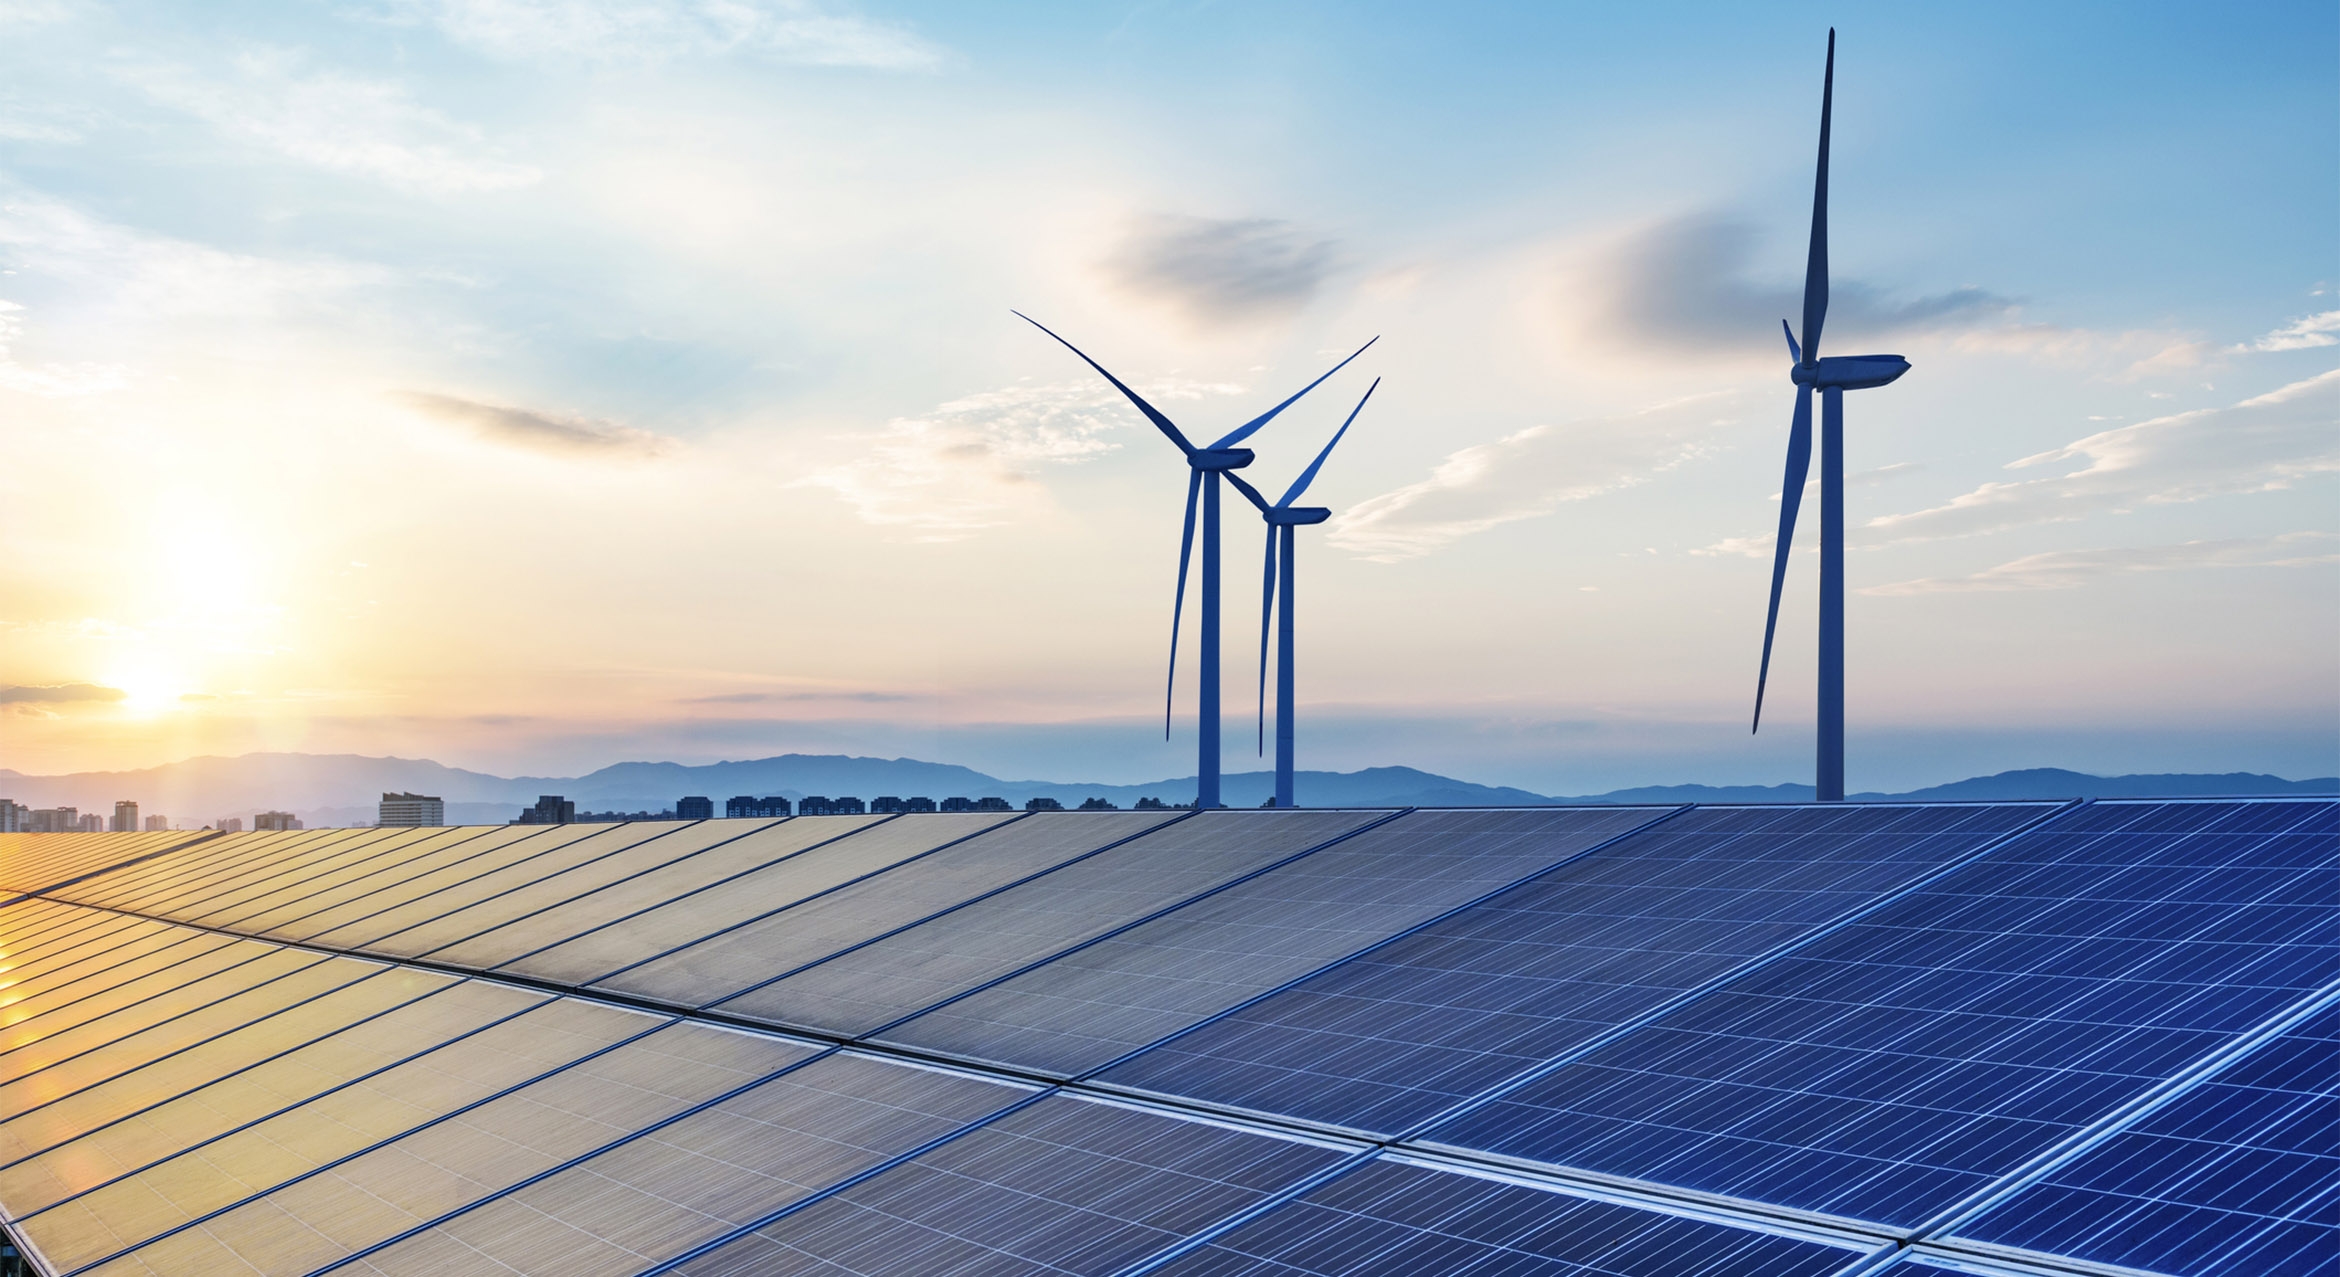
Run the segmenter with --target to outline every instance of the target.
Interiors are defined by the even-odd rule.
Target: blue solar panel
[[[1500,1098],[1429,1131],[1432,1141],[1908,1227],[1919,1225],[2306,996],[2330,978],[2340,951],[2340,806],[2330,802],[2101,804],[2075,811]]]
[[[1028,1272],[1107,1275],[1300,1183],[1351,1155],[1346,1151],[1059,1095],[1015,1112],[678,1266],[684,1277],[907,1277]]]
[[[1816,1277],[1844,1268],[1859,1252],[1796,1237],[1756,1231],[1384,1158],[1303,1195],[1156,1270],[1167,1277],[1341,1277],[1467,1274],[1484,1277]]]
[[[2340,1271],[2340,1091],[2340,1005],[2335,1005],[2265,1043],[2241,1060],[1954,1232],[1963,1238],[2185,1276],[2246,1272],[2271,1277]]]
[[[2040,806],[1859,806],[1711,808],[1686,813],[1167,1042],[1097,1075],[1102,1082],[1379,1133],[1401,1132],[1757,956],[1969,854],[2054,809]]]

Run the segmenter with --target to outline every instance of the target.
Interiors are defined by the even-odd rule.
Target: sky
[[[1185,469],[1173,448],[1072,355],[1009,312],[1047,322],[1204,439],[1251,418],[1377,335],[1373,348],[1258,434],[1252,479],[1278,493],[1378,377],[1382,384],[1307,496],[1336,513],[1299,543],[1299,765],[1337,770],[1396,763],[1559,795],[1650,783],[1811,779],[1816,501],[1796,542],[1763,731],[1748,732],[1792,392],[1778,320],[1798,308],[1826,30],[1838,24],[1829,352],[1907,355],[1901,382],[1848,396],[1848,784],[1894,790],[2020,767],[2334,775],[2340,760],[2340,13],[2328,3],[1815,6],[1287,3],[959,4],[809,0],[356,0],[302,4],[0,1],[0,768],[42,775],[274,749],[421,757],[502,774],[568,775],[625,759],[707,761],[800,751],[926,757],[1014,778],[1135,782],[1193,774],[1193,606],[1168,739],[1161,716]],[[1238,506],[1226,518],[1227,767],[1254,769],[1260,525]]]

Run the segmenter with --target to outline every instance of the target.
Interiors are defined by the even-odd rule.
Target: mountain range
[[[543,794],[560,794],[576,802],[580,811],[664,811],[684,794],[712,797],[718,809],[729,796],[852,796],[1000,797],[1019,807],[1033,797],[1053,798],[1070,807],[1094,796],[1127,808],[1143,796],[1178,804],[1193,797],[1193,777],[1126,786],[1003,780],[964,767],[918,760],[799,754],[699,765],[658,762],[623,762],[576,777],[500,777],[423,760],[263,752],[235,757],[200,757],[148,769],[38,776],[0,769],[0,796],[38,807],[69,805],[109,815],[116,800],[137,800],[146,814],[168,814],[189,827],[267,809],[292,810],[311,826],[372,824],[380,792],[411,791],[443,797],[451,823],[502,823]],[[1469,782],[1407,767],[1389,766],[1350,772],[1299,772],[1295,781],[1300,802],[1312,806],[1505,806],[1597,803],[1810,802],[1811,785],[1715,786],[1692,784],[1631,788],[1590,795],[1556,796]],[[2006,772],[1900,793],[1857,793],[1855,801],[2340,794],[2340,777],[2293,781],[2256,773],[2101,776],[2042,767]],[[1248,772],[1224,776],[1222,793],[1231,806],[1258,806],[1272,793],[1272,773]]]

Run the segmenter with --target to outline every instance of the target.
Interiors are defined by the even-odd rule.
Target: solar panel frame
[[[1794,1172],[1804,1177],[1767,1189],[1733,1181],[1717,1182],[1712,1173],[1733,1164],[1717,1153],[1702,1154],[1704,1171],[1684,1179],[1687,1170],[1667,1169],[1684,1163],[1699,1138],[1715,1142],[1733,1138],[1748,1145],[1742,1160],[1755,1158],[1760,1145],[1752,1135],[1699,1135],[1704,1128],[1694,1123],[1708,1120],[1695,1112],[1685,1113],[1676,1105],[1663,1125],[1606,1112],[1596,1119],[1577,1101],[1568,1101],[1565,1107],[1553,1109],[1539,1096],[1569,1085],[1586,1086],[1619,1068],[1600,1057],[1603,1051],[1628,1053],[1646,1062],[1620,1076],[1659,1078],[1663,1075],[1650,1071],[1652,1063],[1669,1068],[1690,1067],[1673,1063],[1677,1057],[1695,1061],[1705,1042],[1732,1042],[1730,1023],[1761,1024],[1762,1031],[1746,1038],[1751,1043],[1770,1040],[1764,1035],[1778,1035],[1782,1042],[1800,1043],[1798,1021],[1788,1017],[1791,1010],[1818,1027],[1828,1022],[1810,1018],[1822,1013],[1781,1006],[1735,986],[1802,979],[1822,982],[1830,989],[1834,1000],[1856,1009],[1866,1005],[1856,973],[1833,969],[1820,973],[1817,964],[1835,961],[1828,946],[1852,946],[1846,952],[1857,953],[1860,945],[1887,945],[1877,952],[1890,955],[1894,943],[1915,944],[1921,951],[1928,943],[1939,949],[1946,941],[1924,939],[1932,931],[1954,936],[1970,932],[1980,935],[2019,934],[2004,927],[1992,932],[1974,932],[1979,923],[1957,923],[1964,931],[1948,930],[1961,908],[1970,913],[2008,901],[2034,898],[2012,893],[2011,883],[2023,880],[2035,862],[2017,857],[2040,855],[2038,877],[2051,885],[2057,882],[2084,884],[2090,890],[2109,891],[2107,872],[2100,861],[2087,859],[2090,854],[2119,854],[2087,851],[2102,848],[2108,838],[2135,831],[2138,822],[2176,811],[2197,811],[2234,804],[2178,800],[2142,800],[2134,802],[2093,802],[2079,804],[2058,815],[2055,820],[2028,831],[1959,866],[1954,872],[1940,875],[1798,944],[1785,947],[1747,971],[1705,987],[1696,998],[1687,1000],[1666,1014],[1670,1017],[1691,1017],[1680,1030],[1663,1023],[1664,1017],[1643,1019],[1627,1034],[1616,1034],[1568,1055],[1475,1100],[1442,1121],[1437,1129],[1419,1128],[1413,1137],[1425,1147],[1465,1150],[1496,1160],[1532,1164],[1546,1161],[1524,1151],[1527,1138],[1545,1138],[1539,1133],[1565,1115],[1579,1125],[1594,1121],[1619,1125],[1607,1136],[1585,1134],[1571,1137],[1567,1166],[1572,1173],[1653,1185],[1660,1191],[1729,1196],[1765,1202],[1780,1210],[1820,1218],[1848,1218],[1893,1228],[1914,1229],[1945,1209],[1953,1208],[1999,1180],[2005,1174],[2028,1164],[2082,1133],[2160,1083],[2171,1074],[2196,1065],[2207,1053],[2214,1056],[2267,1020],[2304,1000],[2304,996],[2294,995],[2277,1004],[2265,1005],[2263,995],[2225,993],[2200,1008],[2210,1018],[2203,1027],[2161,1030],[2170,1040],[2164,1048],[2165,1063],[2144,1065],[2150,1070],[2135,1084],[2119,1082],[2115,1074],[2101,1070],[2088,1076],[2107,1080],[2091,1084],[2105,1095],[2104,1106],[2089,1112],[2084,1106],[2095,1102],[2090,1091],[2065,1091],[2063,1102],[2082,1105],[2085,1118],[2052,1117],[2034,1105],[2028,1110],[2011,1108],[2015,1101],[2034,1094],[2027,1089],[2006,1090],[2007,1084],[1986,1086],[1981,1078],[1972,1083],[1971,1094],[1991,1093],[2002,1109],[1970,1118],[1960,1116],[1967,1111],[1951,1105],[1952,1095],[1939,1095],[1922,1108],[1912,1108],[1909,1101],[1874,1099],[1849,1093],[1828,1101],[1851,1118],[1862,1105],[1890,1105],[1895,1113],[1910,1113],[1925,1121],[1942,1125],[1933,1135],[1903,1133],[1896,1136],[1892,1147],[1901,1151],[1888,1161],[1872,1156],[1869,1177],[1840,1185],[1824,1194],[1798,1185],[1826,1182],[1812,1179],[1817,1169]],[[2268,839],[2300,835],[2303,821],[2340,819],[2340,802],[2301,800],[2287,802],[2254,804],[2258,811],[2244,814],[2250,819],[2278,819],[2277,811],[2289,809],[2289,824],[2274,830],[2218,830],[2213,824],[2196,830],[2144,831],[2144,838],[2178,840],[2157,845],[2159,852],[2169,852],[2189,838],[2201,838],[2192,849],[2202,851],[2212,839],[2225,839],[2217,845],[2228,850],[2266,845]],[[1685,1096],[1710,1095],[1700,1102],[1715,1110],[1715,1121],[1743,1123],[1766,1120],[1771,1112],[1755,1098],[1728,1099],[1724,1093],[1731,1086],[1761,1085],[1771,1104],[1802,1093],[1760,1082],[1760,1074],[1748,1074],[1748,1082],[1695,1082],[1688,1073],[1680,1088]],[[1602,1153],[1597,1139],[1613,1139],[1634,1131],[1682,1143],[1662,1164],[1638,1170],[1640,1164]],[[1902,1027],[1893,1031],[1902,1040],[1915,1031],[1941,1033],[1956,1022],[1946,1018],[1950,1006],[1920,1015],[1913,1011],[1901,1014]],[[1919,918],[1940,899],[1945,920],[1904,928],[1913,938],[1903,942],[1887,930],[1899,925],[1892,911],[1914,911]],[[1845,1048],[1831,1046],[1825,1049],[1797,1047],[1814,1065],[1841,1055],[1848,1061],[1889,1054],[1875,1047]],[[1818,1166],[1824,1158],[1856,1155],[1817,1147],[1815,1134],[1802,1143],[1779,1144],[1802,1162]],[[2182,918],[2186,915],[2209,916],[2213,925],[2235,925],[2236,907],[2222,904],[2211,908],[2164,910]],[[1930,1164],[1915,1161],[1917,1150],[1942,1146],[1940,1142],[1963,1137],[1971,1131],[1981,1138],[1954,1145]],[[2046,1067],[2039,1076],[2060,1083],[2083,1073],[2077,1062]],[[1950,1157],[1981,1160],[1997,1169],[1968,1171],[1943,1164]],[[2046,917],[2080,897],[2064,898],[2052,894],[2039,897],[2054,904],[2037,916]],[[2297,872],[2277,880],[2274,889],[2296,890],[2303,880]],[[2038,1019],[2018,1012],[1994,1013],[1999,1020],[2023,1023]],[[2130,824],[2099,827],[2088,823],[2101,815],[2116,822],[2129,812]],[[2141,873],[2150,866],[2150,860],[2117,862],[2127,866],[2120,872]],[[2080,848],[2057,853],[2055,839],[2080,839]],[[2087,872],[2068,872],[2057,856],[2073,857]],[[2288,945],[2289,963],[2295,967],[2306,954],[2297,945]],[[2310,858],[2312,868],[2331,869],[2332,852],[2327,848],[2320,862]],[[1966,1066],[1945,1055],[1947,1063],[1934,1067],[1936,1074]],[[1927,964],[1910,968],[1924,973],[1948,969],[1929,958]],[[1791,1068],[1805,1068],[1794,1051],[1781,1055]],[[2090,1011],[2091,1020],[2102,1019],[2114,1009],[2101,1007]],[[2252,996],[2263,1002],[2255,1012],[2242,1007]],[[1716,1021],[1714,1030],[1698,1026],[1699,1017]],[[2054,979],[2068,983],[2079,977],[2060,972]],[[2137,1023],[2127,1031],[2133,1035],[2144,1033],[2147,1026]],[[2239,871],[2244,879],[2266,876],[2247,869]],[[1965,1187],[1950,1191],[1958,1176],[1966,1176]],[[1896,968],[1876,964],[1881,979]],[[2035,962],[2045,953],[2038,945],[2030,946]],[[1680,1039],[1679,1050],[1656,1044]],[[1898,1188],[1886,1182],[1888,1175],[1901,1177]],[[2166,950],[2171,942],[2155,940],[2149,944]],[[1630,1097],[1631,1091],[1611,1089],[1614,1096]],[[1755,1169],[1767,1165],[1759,1159],[1746,1162]],[[2228,984],[2214,987],[2228,991],[2244,986]],[[1533,1114],[1544,1111],[1553,1115],[1539,1120]],[[2155,850],[2130,853],[2149,858]],[[1863,1190],[1862,1185],[1883,1184],[1882,1188]],[[2039,1023],[2073,1024],[2078,1021],[2043,1021]],[[1752,1062],[1766,1059],[1759,1053],[1748,1057]],[[2176,1009],[2171,1003],[2162,1007],[2165,1014]],[[1614,1106],[1604,1097],[1598,1101],[1606,1108]],[[1851,1196],[1858,1191],[1869,1191],[1868,1197]],[[1849,1082],[1831,1083],[1841,1091]],[[2132,1075],[2139,1065],[2133,1060],[2129,1066]],[[2061,1134],[2047,1134],[2054,1127],[2061,1127]],[[2327,926],[2330,920],[2314,916],[2318,922]],[[1814,1002],[1813,1007],[1824,1007],[1832,1003]],[[2318,831],[2309,829],[2307,836],[2313,839]],[[2047,1084],[2035,1078],[2033,1087]],[[1953,889],[1964,894],[1953,899]],[[2238,1012],[2248,1018],[2235,1021]],[[2098,1052],[2109,1048],[2100,1042]],[[1921,1074],[1917,1084],[1927,1084]],[[1842,1138],[1832,1141],[1842,1148]],[[2017,947],[2016,957],[2026,951]],[[2058,952],[2070,950],[2067,943]]]

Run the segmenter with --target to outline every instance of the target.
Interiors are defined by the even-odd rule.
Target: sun
[[[189,690],[185,678],[174,671],[155,666],[139,666],[118,670],[103,680],[103,685],[120,690],[124,695],[118,703],[125,712],[142,717],[149,717],[179,708],[184,694]]]

